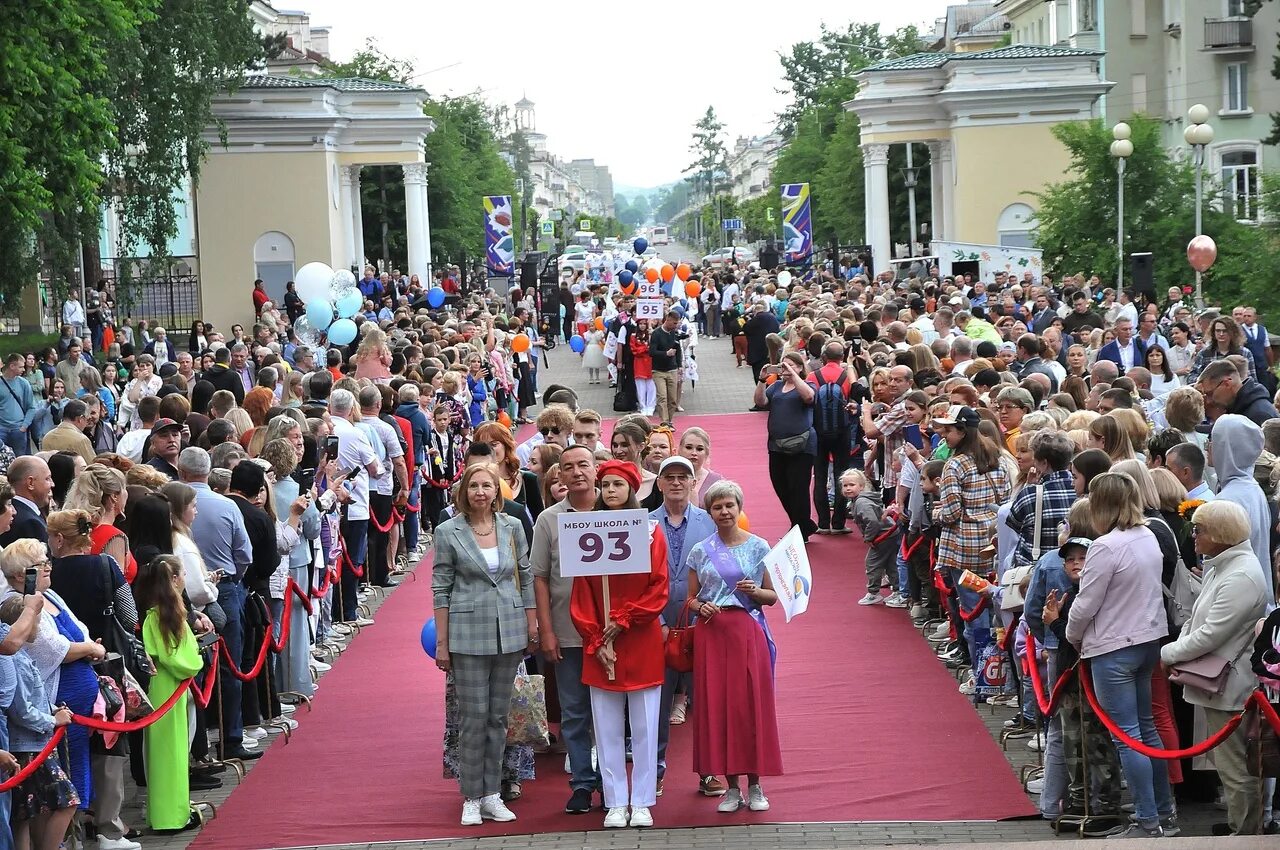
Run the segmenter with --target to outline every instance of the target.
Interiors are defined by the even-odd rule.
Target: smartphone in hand
[[[917,449],[923,449],[923,436],[919,424],[906,424],[903,430],[905,441],[913,446]]]

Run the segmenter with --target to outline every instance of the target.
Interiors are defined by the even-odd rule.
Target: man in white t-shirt
[[[344,502],[340,527],[343,553],[339,567],[341,580],[337,589],[333,614],[334,620],[371,624],[371,620],[360,618],[358,611],[358,592],[356,570],[363,571],[367,552],[369,509],[369,479],[383,474],[383,468],[365,434],[352,423],[358,415],[355,398],[350,391],[338,389],[332,392],[329,403],[332,432],[339,440],[338,467],[344,478],[345,496],[339,499]]]
[[[381,391],[378,386],[366,386],[359,393],[360,418],[356,422],[356,427],[364,432],[381,464],[380,474],[371,477],[369,498],[370,512],[368,532],[368,582],[381,587],[392,587],[399,583],[390,579],[391,566],[389,548],[394,520],[395,494],[399,492],[401,505],[408,490],[407,470],[400,432],[379,418],[383,403]]]

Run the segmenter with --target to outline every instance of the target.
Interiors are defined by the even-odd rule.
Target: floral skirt
[[[49,755],[41,765],[22,783],[13,791],[12,808],[13,821],[34,820],[39,816],[62,809],[79,807],[80,798],[60,759],[60,748]],[[40,753],[14,753],[15,757],[23,768],[30,764]]]
[[[459,747],[460,725],[456,689],[452,675],[446,674],[445,719],[443,756],[443,778],[459,780]],[[520,782],[535,779],[534,751],[530,745],[508,745],[504,750],[502,777],[504,783]],[[523,660],[517,670],[517,676],[526,674]]]

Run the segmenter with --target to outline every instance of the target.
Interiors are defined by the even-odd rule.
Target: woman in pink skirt
[[[770,547],[766,541],[739,528],[738,520],[743,504],[743,492],[736,483],[724,479],[710,486],[703,502],[717,527],[717,535],[697,544],[689,554],[688,606],[698,619],[695,633],[693,718],[694,730],[693,769],[701,776],[726,774],[729,787],[717,810],[731,814],[745,805],[738,778],[744,773],[748,778],[747,807],[753,811],[768,811],[769,802],[760,785],[760,777],[783,773],[775,710],[773,668],[776,652],[761,607],[778,601],[762,562]]]

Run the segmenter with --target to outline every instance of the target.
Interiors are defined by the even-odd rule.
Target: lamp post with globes
[[[1194,236],[1202,235],[1202,204],[1203,200],[1202,177],[1206,146],[1213,141],[1214,133],[1212,126],[1207,123],[1210,113],[1209,109],[1202,104],[1194,104],[1188,111],[1188,124],[1184,130],[1184,139],[1192,148],[1195,179],[1195,213]],[[1196,270],[1196,309],[1202,309],[1204,305],[1202,290],[1202,273]]]
[[[1131,139],[1131,128],[1127,123],[1121,122],[1114,125],[1112,132],[1113,141],[1110,147],[1110,153],[1115,158],[1118,178],[1118,200],[1117,241],[1118,261],[1116,283],[1117,292],[1123,289],[1124,235],[1124,176],[1127,157],[1132,155],[1134,148]]]

